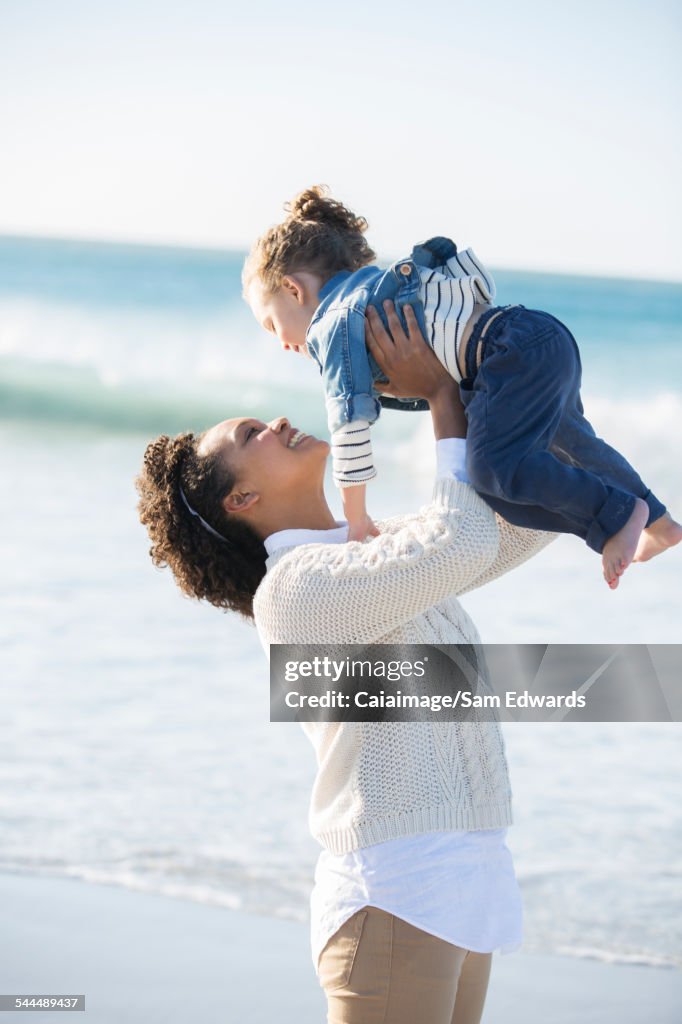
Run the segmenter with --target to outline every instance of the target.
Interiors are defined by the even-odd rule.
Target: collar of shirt
[[[322,302],[336,287],[352,273],[353,271],[345,270],[339,272],[329,279],[321,288],[318,297],[318,303]]]
[[[302,544],[321,543],[345,543],[348,539],[348,523],[344,521],[336,521],[336,527],[326,530],[301,529],[297,528],[279,531],[270,535],[265,539],[264,544],[269,558],[278,550],[297,546]]]

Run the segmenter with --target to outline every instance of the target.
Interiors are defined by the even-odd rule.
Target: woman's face
[[[258,513],[265,509],[271,517],[279,505],[285,507],[321,492],[326,460],[330,450],[329,444],[292,426],[288,419],[280,417],[267,423],[254,418],[239,418],[226,420],[209,429],[204,435],[198,447],[198,455],[204,455],[218,451],[237,479],[232,494],[224,499],[229,512],[245,512],[254,505],[254,500],[259,506]]]

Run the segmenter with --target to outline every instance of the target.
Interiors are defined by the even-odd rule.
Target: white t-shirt
[[[515,875],[512,856],[505,842],[507,828],[471,831],[439,831],[401,837],[340,855],[323,850],[317,862],[314,888],[311,895],[311,945],[314,968],[318,970],[319,957],[328,940],[351,915],[366,905],[378,907],[429,933],[465,949],[485,953],[500,949],[502,953],[514,952],[521,946],[523,917],[522,897]]]

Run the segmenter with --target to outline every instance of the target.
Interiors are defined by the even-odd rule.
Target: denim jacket
[[[337,273],[320,290],[319,303],[306,335],[308,352],[317,363],[324,382],[329,429],[332,433],[353,420],[363,419],[372,424],[378,417],[382,406],[390,408],[428,410],[428,403],[419,399],[397,399],[380,395],[375,383],[384,379],[382,371],[365,345],[365,314],[368,304],[376,309],[384,324],[388,326],[382,303],[388,299],[393,301],[404,326],[403,305],[410,304],[413,308],[421,330],[426,333],[423,305],[420,296],[421,279],[418,267],[433,268],[442,265],[457,252],[456,244],[446,237],[435,237],[414,247],[410,257],[395,262],[386,270],[373,266]]]

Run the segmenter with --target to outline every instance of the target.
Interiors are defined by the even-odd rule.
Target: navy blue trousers
[[[584,415],[580,394],[582,368],[577,343],[566,326],[548,313],[519,306],[494,307],[477,320],[467,350],[467,377],[461,382],[460,391],[467,418],[467,469],[472,485],[493,509],[515,525],[578,535],[596,552],[601,552],[607,539],[621,529],[632,513],[636,496],[646,500],[649,510],[648,526],[666,511],[625,458],[598,436]],[[481,368],[475,369],[475,350],[483,333]]]

